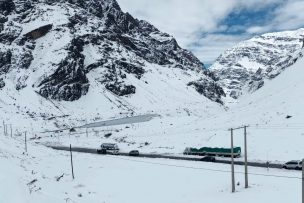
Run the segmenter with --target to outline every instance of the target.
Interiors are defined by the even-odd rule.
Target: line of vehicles
[[[199,160],[207,162],[214,162],[216,161],[215,157],[219,156],[226,157],[230,157],[231,155],[231,148],[219,148],[203,147],[198,149],[196,148],[187,147],[182,154],[187,155],[193,155],[204,156]],[[98,155],[99,154],[105,154],[118,155],[120,150],[117,144],[113,143],[103,143],[97,150]],[[298,160],[294,160],[284,163],[282,167],[282,168],[287,169],[302,170],[302,161]],[[233,156],[236,157],[240,157],[241,155],[241,147],[236,147],[234,148],[233,149]],[[132,150],[127,154],[130,156],[139,156],[140,154],[138,150]]]

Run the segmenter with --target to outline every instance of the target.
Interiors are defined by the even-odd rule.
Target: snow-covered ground
[[[117,142],[123,150],[138,149],[143,152],[174,153],[181,153],[186,146],[198,147],[203,146],[212,146],[229,147],[230,139],[228,128],[245,124],[249,124],[248,134],[249,160],[276,161],[283,161],[303,158],[304,150],[302,146],[304,139],[303,110],[302,106],[304,98],[302,90],[304,86],[302,78],[304,62],[302,58],[297,64],[287,70],[253,94],[241,100],[228,110],[211,111],[212,109],[205,108],[205,114],[200,111],[189,111],[182,109],[165,113],[161,112],[160,116],[146,122],[96,128],[88,128],[88,138],[84,129],[76,129],[77,132],[43,133],[39,130],[28,132],[28,155],[23,154],[24,150],[24,143],[23,136],[18,135],[14,125],[13,138],[0,136],[0,202],[28,202],[32,203],[51,202],[151,202],[198,202],[205,201],[209,203],[230,202],[299,202],[301,197],[301,173],[296,171],[289,171],[277,169],[250,168],[250,188],[245,190],[243,182],[244,176],[242,167],[236,165],[236,173],[237,192],[232,194],[230,190],[230,166],[226,165],[198,162],[191,162],[161,159],[124,158],[116,156],[103,156],[87,154],[74,153],[75,181],[71,177],[69,152],[57,151],[45,147],[40,143],[47,143],[68,145],[97,147],[101,142]],[[243,146],[242,131],[235,131],[235,146]],[[103,136],[109,132],[113,133],[108,139]],[[29,139],[36,135],[42,139]],[[55,179],[63,174],[65,175],[58,181]],[[287,114],[292,117],[286,119]],[[23,129],[17,129],[20,133]],[[28,184],[35,179],[34,183]]]
[[[248,129],[248,146],[249,160],[270,161],[276,162],[277,161],[283,162],[293,159],[302,159],[304,152],[302,145],[304,141],[304,112],[302,106],[304,102],[304,96],[303,92],[304,84],[302,77],[304,73],[304,60],[300,59],[296,64],[285,71],[276,78],[266,83],[265,86],[258,91],[247,97],[240,99],[239,103],[232,105],[227,111],[218,111],[215,109],[209,109],[209,113],[204,113],[198,110],[189,113],[184,109],[168,114],[162,113],[161,117],[157,117],[147,122],[116,126],[112,126],[97,128],[88,128],[88,137],[84,128],[70,134],[67,132],[57,133],[36,133],[43,138],[39,142],[56,144],[67,145],[71,142],[75,146],[97,147],[103,142],[114,142],[119,143],[120,148],[125,151],[134,149],[138,149],[143,152],[172,153],[178,154],[182,153],[185,147],[201,147],[205,146],[214,147],[230,147],[230,132],[227,130],[232,127],[237,127],[246,124],[251,125]],[[235,145],[243,147],[243,131],[239,130],[235,132]],[[111,136],[105,137],[110,132]]]
[[[148,36],[165,43],[162,52],[158,52],[160,47],[156,47],[151,56],[141,57],[117,41],[106,40],[105,44],[93,43],[95,33],[104,30],[105,21],[100,22],[94,14],[88,14],[88,18],[76,26],[75,30],[70,30],[65,26],[77,12],[76,6],[65,8],[68,4],[59,6],[53,5],[46,6],[39,3],[36,8],[16,24],[5,23],[8,33],[20,32],[16,37],[24,34],[36,28],[53,22],[53,28],[44,36],[27,45],[34,50],[12,43],[4,43],[0,48],[5,55],[9,49],[14,49],[9,71],[1,76],[0,107],[1,122],[0,129],[0,203],[43,203],[72,202],[109,203],[139,202],[179,203],[189,202],[226,203],[274,202],[300,202],[301,183],[300,172],[275,169],[250,168],[250,189],[244,190],[242,167],[236,166],[237,193],[230,193],[230,165],[160,159],[149,159],[74,153],[75,181],[71,178],[69,153],[48,148],[46,144],[96,148],[103,142],[117,143],[122,151],[137,149],[141,152],[181,154],[186,147],[230,147],[230,128],[248,124],[248,160],[281,162],[304,158],[304,110],[302,106],[304,102],[304,60],[300,53],[301,44],[298,37],[289,42],[291,33],[286,32],[284,45],[288,45],[289,50],[278,45],[280,51],[273,59],[285,59],[289,66],[281,66],[280,75],[271,80],[267,79],[260,89],[253,93],[242,97],[233,104],[229,104],[230,98],[222,99],[221,90],[211,76],[202,71],[200,63],[186,51],[180,50],[175,54],[166,48],[177,45],[173,38],[158,32],[142,35],[149,42]],[[84,75],[90,85],[89,91],[73,102],[66,97],[63,101],[47,99],[38,94],[41,82],[52,75],[62,61],[73,61],[71,46],[77,30],[78,35],[91,34],[91,42],[83,46],[84,67],[93,65],[105,58],[112,58],[108,65],[118,60],[144,67],[144,73],[129,73],[120,67],[114,71],[121,71],[121,82],[136,87],[136,94],[124,96],[106,89],[103,79],[109,76],[118,77],[116,72],[107,76],[111,68],[100,64]],[[267,71],[266,65],[260,67],[251,60],[244,59],[236,66],[252,66],[252,74],[259,68]],[[243,132],[239,130],[234,133],[234,145],[243,147]],[[26,68],[21,68],[22,57],[27,52],[34,58]],[[170,65],[163,65],[157,58],[168,51]],[[4,136],[2,122],[12,127],[12,135]],[[263,62],[271,60],[267,46],[263,54],[257,54],[258,58],[262,55]],[[199,93],[190,83],[194,81],[201,81],[199,88],[208,91]],[[99,49],[101,45],[107,45],[115,50],[110,55],[103,49]],[[28,152],[24,152],[24,135],[26,131],[28,142]],[[125,36],[140,43],[141,35]],[[157,42],[140,45],[142,51]],[[81,14],[89,12],[92,8],[81,8]],[[264,49],[263,41],[254,42]],[[66,130],[54,132],[59,129],[74,129],[73,133]],[[78,75],[66,74],[67,79]],[[108,123],[117,124],[121,125],[105,125]],[[189,64],[185,68],[180,64]],[[145,28],[147,23],[141,22]],[[302,28],[297,35],[303,32]],[[123,119],[108,122],[114,119]]]
[[[148,203],[162,202],[167,203],[202,202],[214,203],[225,202],[229,203],[258,202],[300,202],[301,192],[301,172],[275,169],[249,168],[249,177],[250,189],[244,189],[244,180],[243,167],[236,166],[236,193],[231,194],[231,185],[230,166],[201,162],[192,162],[161,159],[126,158],[116,156],[73,153],[75,180],[72,179],[71,174],[69,152],[57,151],[35,144],[33,140],[28,143],[28,152],[24,155],[24,144],[21,138],[13,138],[0,136],[0,143],[1,148],[0,155],[0,192],[0,202],[11,203],[43,203],[64,202],[119,203],[123,202]],[[55,180],[64,173],[60,181]]]

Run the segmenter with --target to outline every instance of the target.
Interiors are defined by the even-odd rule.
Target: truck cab
[[[97,149],[97,153],[108,154],[112,154],[117,155],[119,151],[119,148],[117,144],[113,143],[105,143],[101,144],[101,145],[99,149]]]

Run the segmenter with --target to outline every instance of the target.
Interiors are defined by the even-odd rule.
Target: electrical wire
[[[216,169],[205,168],[199,167],[194,167],[181,165],[169,164],[162,163],[156,162],[151,162],[142,160],[138,160],[123,158],[116,156],[111,156],[112,159],[113,158],[119,159],[127,161],[144,163],[149,164],[165,166],[180,168],[192,169],[199,170],[210,171],[214,172],[231,173],[231,171]],[[247,173],[250,175],[268,177],[281,178],[294,179],[298,179],[302,180],[302,178],[301,177],[293,176],[275,175],[259,173],[249,173],[251,172]],[[241,174],[246,174],[243,172],[236,172],[234,173]],[[111,157],[110,156],[106,156],[109,157]]]

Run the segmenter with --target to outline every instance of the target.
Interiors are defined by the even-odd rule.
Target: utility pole
[[[304,203],[304,159],[302,159],[302,203]]]
[[[72,177],[74,180],[74,174],[73,167],[73,163],[72,152],[72,148],[70,143],[70,153],[71,163]]]
[[[86,127],[86,137],[88,137],[88,129]]]
[[[8,136],[8,124],[6,124],[6,129],[5,127],[6,132],[6,136]]]
[[[249,127],[245,125],[244,128],[244,147],[245,153],[244,151],[245,155],[245,188],[248,188],[248,169],[247,154],[247,127]]]
[[[234,150],[232,149],[234,149],[233,142],[233,130],[231,127],[230,131],[231,129],[231,170],[232,186],[232,193],[236,192],[235,191],[235,182],[234,167],[234,153],[233,155]]]
[[[7,136],[7,124],[5,124],[4,127],[4,135]]]
[[[25,130],[25,152],[27,152],[27,132]]]
[[[3,119],[3,125],[4,135],[5,137],[5,123]]]
[[[12,138],[12,124],[10,124],[10,132]]]

